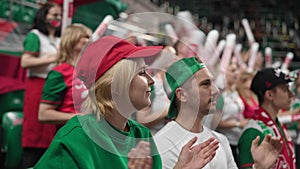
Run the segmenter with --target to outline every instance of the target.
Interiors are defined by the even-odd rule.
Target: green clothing
[[[33,53],[39,52],[40,48],[40,42],[39,38],[35,33],[31,32],[29,32],[26,37],[23,43],[25,44],[23,44],[24,48],[24,52],[28,52]]]
[[[47,151],[39,161],[34,168],[37,169],[74,169],[78,168],[87,169],[114,168],[118,169],[127,168],[128,159],[127,155],[130,150],[135,147],[140,140],[139,138],[144,138],[143,140],[151,143],[151,152],[153,163],[153,169],[158,169],[162,168],[161,159],[159,155],[155,144],[150,133],[149,129],[132,120],[128,120],[129,132],[124,132],[117,129],[112,126],[102,117],[99,123],[93,115],[86,115],[84,116],[76,116],[71,119],[59,130]]]
[[[44,85],[42,97],[41,102],[43,103],[47,103],[53,105],[59,106],[63,100],[65,95],[65,90],[67,89],[67,85],[62,74],[60,72],[53,70],[49,72],[47,77],[46,82]]]
[[[238,142],[239,156],[241,166],[240,167],[241,169],[252,168],[252,163],[253,165],[254,161],[251,154],[251,148],[252,142],[258,135],[260,138],[259,145],[263,140],[265,136],[265,135],[270,134],[273,136],[278,137],[283,141],[284,141],[283,146],[284,146],[279,156],[277,161],[274,165],[276,169],[279,169],[286,165],[291,167],[292,168],[296,168],[293,159],[294,158],[293,154],[289,155],[286,155],[288,151],[293,152],[293,149],[291,150],[287,148],[293,147],[291,140],[288,136],[289,135],[282,136],[281,133],[285,133],[287,132],[285,128],[281,126],[281,125],[277,118],[276,117],[275,124],[278,128],[278,131],[276,128],[277,134],[274,130],[273,131],[274,127],[268,126],[262,121],[258,120],[255,120],[251,119],[246,126]]]
[[[252,165],[254,161],[252,157],[251,150],[252,141],[258,136],[261,138],[259,144],[261,143],[264,137],[264,132],[260,129],[256,128],[261,126],[257,125],[255,125],[255,127],[246,129],[241,136],[238,143],[239,157],[241,168],[252,168]]]

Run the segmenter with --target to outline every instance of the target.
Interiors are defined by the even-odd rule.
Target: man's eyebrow
[[[198,84],[202,85],[209,82],[210,82],[211,84],[212,80],[211,78],[208,78],[203,80]]]

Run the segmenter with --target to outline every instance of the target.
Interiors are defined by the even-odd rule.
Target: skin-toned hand
[[[217,139],[212,137],[205,141],[205,142],[195,145],[193,144],[197,141],[197,137],[195,137],[189,141],[182,149],[179,156],[178,161],[175,166],[174,169],[200,169],[202,168],[213,159],[219,146],[219,143]]]
[[[128,154],[128,168],[131,169],[151,169],[152,167],[152,158],[150,155],[150,142],[140,141],[137,146],[137,147],[132,149]]]
[[[269,134],[265,136],[264,139],[260,145],[258,145],[260,137],[258,135],[252,142],[251,151],[254,162],[254,165],[256,169],[270,169],[275,163],[278,157],[278,156],[282,149],[282,144],[279,138],[277,138],[273,137]]]

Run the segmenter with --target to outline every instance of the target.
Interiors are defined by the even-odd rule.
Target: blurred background
[[[190,11],[194,22],[198,28],[206,34],[213,29],[218,30],[220,34],[219,39],[223,39],[228,33],[233,33],[237,34],[236,41],[243,44],[243,48],[247,48],[247,39],[244,28],[241,23],[242,18],[248,19],[251,28],[255,39],[260,45],[260,50],[263,51],[265,47],[272,47],[273,60],[283,61],[287,52],[293,52],[294,57],[290,65],[290,69],[295,69],[300,63],[300,52],[299,48],[300,44],[299,33],[300,35],[299,24],[300,13],[296,11],[300,6],[300,1],[294,0],[246,0],[242,1],[238,0],[189,0],[188,2],[179,0],[90,0],[74,0],[73,13],[72,22],[79,22],[87,25],[94,30],[107,14],[112,15],[115,19],[119,18],[119,13],[131,14],[145,12],[160,12],[175,15],[180,11]],[[0,55],[9,55],[20,56],[22,49],[22,42],[26,34],[29,30],[35,13],[41,4],[46,2],[46,0],[34,1],[36,0],[0,0]],[[57,2],[62,4],[64,0],[52,0]],[[0,76],[10,72],[1,71]],[[150,25],[155,20],[149,20]]]
[[[285,57],[286,53],[290,51],[294,52],[295,56],[293,61],[290,66],[295,67],[299,66],[300,57],[299,48],[300,44],[299,37],[300,32],[299,27],[300,12],[297,12],[300,6],[300,1],[294,0],[266,0],[262,1],[258,0],[246,0],[242,1],[238,0],[191,0],[187,2],[178,0],[160,1],[153,0],[152,2],[160,6],[163,6],[168,13],[176,14],[178,11],[187,10],[191,11],[195,20],[199,28],[204,31],[207,32],[213,29],[217,29],[220,33],[221,37],[226,35],[230,32],[233,32],[237,34],[237,40],[241,42],[245,42],[246,38],[243,26],[241,25],[241,21],[244,17],[248,19],[256,41],[261,45],[260,49],[270,46],[273,50],[273,55],[275,58],[280,60]]]

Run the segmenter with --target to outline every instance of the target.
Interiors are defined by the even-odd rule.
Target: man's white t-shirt
[[[187,130],[182,127],[175,121],[171,121],[154,136],[155,141],[160,155],[162,159],[162,165],[164,169],[172,169],[175,165],[178,159],[181,150],[184,145],[195,136],[198,138],[197,143],[201,143],[212,137],[218,138],[219,142],[219,147],[214,158],[202,169],[237,169],[237,167],[232,154],[227,138],[223,135],[207,128],[203,125],[203,131],[200,133],[193,133]]]

